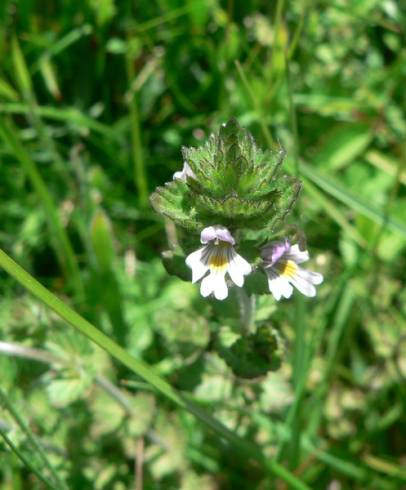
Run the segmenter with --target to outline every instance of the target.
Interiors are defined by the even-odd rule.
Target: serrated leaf
[[[188,201],[185,195],[187,191],[187,186],[178,181],[167,183],[164,187],[158,187],[155,192],[151,195],[150,201],[154,209],[161,214],[171,219],[181,226],[190,229],[200,230],[203,226],[196,218],[194,209]]]

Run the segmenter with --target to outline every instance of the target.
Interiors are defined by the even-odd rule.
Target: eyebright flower
[[[268,279],[269,290],[278,302],[282,297],[289,298],[292,294],[293,290],[293,286],[297,289],[304,295],[310,297],[314,297],[316,293],[315,285],[321,284],[323,280],[323,276],[321,274],[303,269],[298,265],[310,259],[308,251],[300,251],[298,244],[292,245],[287,239],[283,241],[271,243],[262,249],[261,254]]]
[[[235,241],[228,229],[219,225],[206,227],[202,230],[200,240],[204,246],[196,251],[189,254],[186,260],[187,266],[192,269],[192,283],[196,283],[209,271],[210,273],[204,277],[201,283],[200,291],[203,297],[207,297],[213,292],[216,299],[221,300],[225,299],[228,295],[228,289],[225,277],[227,272],[235,285],[242,288],[244,281],[244,276],[250,273],[252,269],[249,263],[234,250]]]
[[[184,165],[182,171],[178,171],[174,173],[173,178],[173,180],[179,180],[186,181],[188,177],[195,178],[195,175],[193,171],[187,162],[184,162]]]

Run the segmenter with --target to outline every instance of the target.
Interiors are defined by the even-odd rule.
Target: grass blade
[[[62,489],[66,489],[66,486],[59,476],[47,457],[43,449],[36,439],[34,435],[29,428],[16,409],[10,401],[6,394],[0,387],[0,401],[6,408],[20,428],[25,434],[33,449],[42,461],[42,462],[52,476],[55,483],[57,483],[58,487]]]
[[[143,148],[142,143],[141,126],[138,96],[138,91],[134,89],[135,90],[130,91],[128,103],[129,107],[131,145],[132,149],[132,157],[134,181],[138,194],[139,202],[142,207],[146,207],[148,200],[148,186]],[[130,87],[135,77],[135,69],[134,65],[135,53],[129,52],[126,57],[128,84]]]
[[[368,244],[355,227],[351,225],[340,208],[339,208],[333,203],[314,185],[307,179],[303,179],[305,185],[306,193],[316,201],[317,201],[324,210],[330,217],[334,221],[341,227],[344,232],[363,248],[367,248]]]
[[[47,488],[53,489],[57,488],[41,475],[41,474],[32,464],[20,451],[14,444],[8,436],[2,427],[0,425],[0,435],[3,439],[5,443],[10,449],[11,451],[15,453],[18,458],[31,472],[37,476],[37,478],[45,484]]]
[[[315,169],[306,164],[301,161],[300,166],[301,173],[327,193],[343,203],[350,208],[360,213],[369,218],[376,223],[380,225],[385,223],[388,229],[406,238],[406,226],[402,223],[390,217],[386,219],[384,213],[376,209],[360,198],[355,196],[337,181],[320,173]]]
[[[0,114],[3,113],[5,114],[30,115],[33,111],[36,116],[56,121],[70,124],[74,126],[84,127],[97,133],[108,139],[114,139],[114,131],[109,127],[100,122],[93,119],[84,114],[74,107],[62,107],[40,106],[36,105],[32,110],[26,103],[14,103],[0,103]]]

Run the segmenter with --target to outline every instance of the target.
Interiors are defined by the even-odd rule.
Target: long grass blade
[[[41,474],[33,465],[29,459],[25,457],[25,456],[15,445],[12,441],[7,435],[4,429],[0,425],[0,435],[3,439],[5,443],[10,449],[17,457],[27,468],[30,471],[37,476],[37,478],[45,484],[47,488],[54,490],[59,490],[54,485],[41,475]]]
[[[67,488],[65,484],[60,478],[57,472],[52,465],[41,446],[38,442],[34,435],[9,399],[5,392],[0,388],[0,401],[5,407],[18,425],[22,431],[26,436],[36,454],[41,460],[43,464],[48,470],[52,477],[52,478],[59,488],[67,490]]]
[[[0,114],[4,114],[29,115],[32,111],[39,117],[40,117],[54,121],[67,123],[72,125],[86,128],[95,132],[108,139],[114,139],[115,135],[114,131],[109,127],[100,122],[95,120],[79,111],[79,109],[72,107],[54,107],[37,105],[32,109],[25,103],[9,102],[11,103],[6,103],[0,104]]]
[[[391,217],[385,218],[385,214],[372,206],[346,189],[336,180],[330,177],[323,175],[315,169],[309,166],[308,164],[301,162],[300,167],[301,173],[304,175],[321,189],[341,202],[350,208],[360,213],[369,218],[376,223],[380,225],[385,223],[388,229],[406,238],[406,225]]]

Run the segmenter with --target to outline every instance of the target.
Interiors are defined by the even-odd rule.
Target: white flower
[[[196,177],[193,171],[187,162],[185,160],[182,171],[178,171],[174,173],[173,178],[173,180],[181,180],[185,182],[186,181],[188,177],[195,178],[197,178]]]
[[[316,293],[315,285],[321,284],[323,280],[323,276],[321,274],[303,269],[298,265],[310,259],[307,251],[300,251],[298,244],[290,245],[289,241],[285,239],[284,241],[276,242],[270,244],[262,249],[261,253],[264,263],[264,267],[268,277],[268,283],[270,291],[275,299],[279,301],[282,297],[289,298],[292,294],[293,290],[293,286],[297,289],[304,295],[310,297],[314,297]]]
[[[228,289],[225,277],[227,272],[235,285],[242,288],[244,281],[244,276],[250,273],[252,269],[249,263],[234,250],[235,241],[228,229],[218,225],[205,228],[201,233],[201,243],[206,245],[186,257],[186,263],[192,270],[192,282],[196,284],[209,270],[209,274],[204,277],[201,283],[200,291],[203,297],[208,297],[212,292],[217,300],[224,300],[228,295]]]

